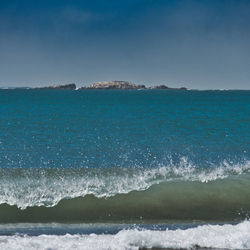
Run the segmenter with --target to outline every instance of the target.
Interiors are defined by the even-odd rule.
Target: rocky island
[[[169,87],[165,85],[157,85],[155,86],[150,87],[147,89],[158,89],[165,90],[163,89],[168,90],[187,90],[187,88],[185,87],[175,88]]]
[[[70,90],[74,90],[76,89],[76,85],[75,83],[71,83],[69,84],[65,84],[55,85],[42,87],[34,88],[35,89],[57,89]]]
[[[71,90],[110,90],[114,89],[127,90],[141,90],[139,89],[146,90],[154,90],[152,89],[161,90],[186,90],[188,89],[184,87],[176,88],[169,87],[165,85],[158,85],[147,87],[144,85],[137,85],[133,83],[126,81],[104,81],[102,82],[96,82],[88,86],[84,86],[77,88],[75,83],[65,84],[54,85],[50,86],[40,87],[32,88],[35,89],[50,89]]]
[[[178,90],[186,90],[188,89],[184,87],[178,88],[172,88],[165,85],[159,85],[148,87],[148,88],[144,85],[137,85],[133,83],[125,81],[106,81],[102,82],[96,82],[89,86],[80,87],[78,90],[95,89],[125,89],[129,90],[148,89],[155,89]]]
[[[93,85],[87,86],[86,86],[79,88],[79,90],[90,89],[146,89],[145,85],[138,85],[125,81],[107,81],[105,82],[98,82],[91,84]]]

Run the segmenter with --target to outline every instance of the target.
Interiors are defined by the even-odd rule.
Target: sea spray
[[[170,186],[178,181],[179,183],[192,182],[199,182],[204,183],[221,179],[229,178],[228,183],[233,178],[242,180],[241,174],[248,176],[250,165],[249,161],[236,165],[231,165],[224,161],[218,167],[212,166],[209,168],[203,168],[192,165],[186,158],[182,158],[178,166],[171,165],[165,166],[159,166],[155,168],[139,168],[135,167],[121,168],[110,167],[98,169],[100,168],[69,168],[57,169],[51,168],[13,169],[0,169],[0,204],[16,205],[19,209],[24,209],[28,207],[39,206],[53,207],[59,202],[64,199],[70,199],[78,197],[84,197],[91,194],[98,198],[114,196],[118,194],[126,194],[133,191],[142,191],[150,188],[151,186],[166,182],[170,182]]]

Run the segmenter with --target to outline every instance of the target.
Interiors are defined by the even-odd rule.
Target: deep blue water
[[[57,168],[82,167],[100,168],[105,167],[138,167],[149,168],[161,164],[166,165],[169,161],[178,162],[181,157],[186,157],[193,164],[200,167],[209,167],[220,164],[224,161],[238,163],[250,159],[250,91],[159,91],[155,90],[139,91],[71,91],[49,90],[0,90],[0,168],[24,168],[53,167]]]

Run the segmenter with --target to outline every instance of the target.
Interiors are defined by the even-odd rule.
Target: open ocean
[[[250,249],[250,134],[250,91],[234,91],[114,90],[51,90],[1,89],[0,94],[0,249],[145,249],[149,248],[186,249]]]

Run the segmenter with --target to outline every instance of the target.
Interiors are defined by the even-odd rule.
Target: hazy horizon
[[[58,84],[75,83],[79,87],[99,81],[123,80],[148,86],[163,84],[172,87],[186,87],[190,89],[250,89],[250,1],[244,0],[203,0],[199,1],[175,0],[164,1],[160,0],[112,0],[108,1],[102,0],[71,1],[61,0],[44,1],[18,0],[8,1],[2,0],[0,6],[0,87],[32,87]]]

